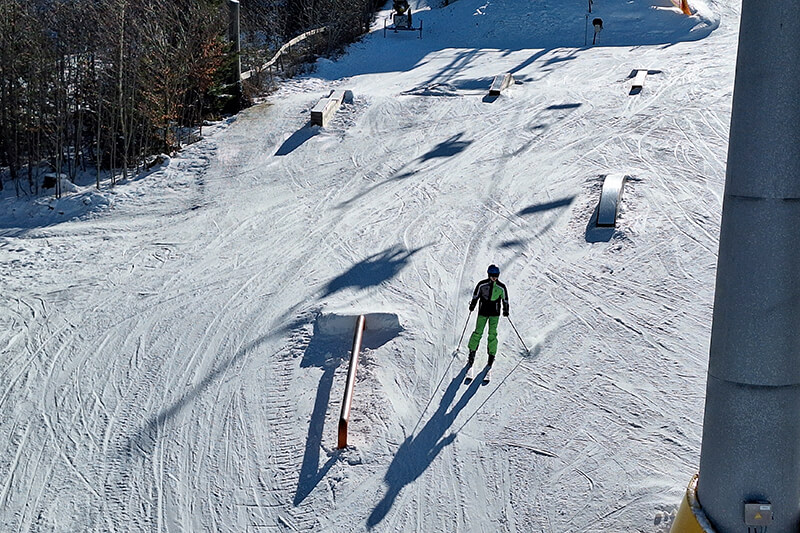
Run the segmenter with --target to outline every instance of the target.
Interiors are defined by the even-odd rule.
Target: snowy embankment
[[[605,21],[596,46],[587,46],[585,5],[577,3],[460,0],[447,7],[420,8],[426,32],[382,35],[383,23],[336,61],[320,61],[314,74],[286,82],[279,92],[185,150],[156,172],[101,194],[108,206],[43,215],[9,199],[0,235],[0,362],[0,522],[4,531],[520,531],[663,531],[697,465],[739,5],[706,0],[695,17],[682,17],[667,0],[595,0],[592,15]],[[504,319],[492,383],[463,385],[465,345],[453,356],[468,315],[468,297],[489,263],[499,264],[510,293],[512,318],[530,352]],[[351,336],[340,317],[383,312],[401,327],[368,332],[355,395],[348,450],[333,449]],[[591,222],[604,174],[630,173],[617,229],[597,229]],[[352,89],[355,97],[325,129],[309,126],[309,111],[328,88]],[[510,70],[518,82],[496,99],[485,98],[493,76]],[[641,94],[629,91],[633,69],[651,70]]]

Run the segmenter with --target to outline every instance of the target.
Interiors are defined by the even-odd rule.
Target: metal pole
[[[733,101],[708,371],[705,412],[697,493],[703,511],[719,533],[762,531],[773,533],[796,533],[800,527],[800,247],[797,243],[800,225],[800,103],[797,98],[800,85],[800,62],[795,54],[800,37],[800,26],[795,19],[798,3],[779,0],[743,0]],[[771,504],[772,521],[759,512],[762,522],[753,525],[753,516],[746,518],[745,503]]]
[[[511,325],[517,336],[528,354],[530,351],[527,347],[524,341],[519,333],[517,329],[511,320],[510,317],[506,317]]]
[[[351,407],[354,390],[358,361],[365,325],[365,315],[359,315],[357,319],[354,336],[346,383],[338,428],[338,448],[343,448],[347,446],[347,434]]]
[[[460,348],[460,345],[462,341],[466,331],[472,313],[472,309],[470,311],[467,318],[460,338],[456,349],[454,353],[454,356],[456,352],[457,353]]]
[[[585,17],[585,33],[584,31],[585,39],[585,46],[588,46],[588,14],[586,14]]]
[[[228,0],[229,15],[228,38],[232,45],[232,52],[235,56],[234,71],[232,83],[235,83],[236,96],[238,100],[237,106],[241,108],[242,96],[242,89],[241,50],[240,27],[240,4],[239,0]]]

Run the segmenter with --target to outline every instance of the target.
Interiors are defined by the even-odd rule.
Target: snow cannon
[[[401,15],[405,14],[410,8],[408,0],[394,0],[393,5],[393,9],[397,15]]]
[[[392,13],[384,22],[384,38],[386,35],[387,30],[393,30],[394,34],[400,31],[419,31],[419,38],[422,38],[422,20],[418,28],[413,26],[412,13],[408,0],[393,0]]]

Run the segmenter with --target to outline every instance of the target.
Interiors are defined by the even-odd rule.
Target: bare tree
[[[60,176],[63,171],[74,181],[79,171],[92,167],[97,174],[96,187],[101,187],[101,171],[110,170],[112,187],[119,173],[124,180],[130,171],[142,168],[149,154],[176,151],[186,140],[183,133],[197,126],[208,115],[234,109],[229,79],[234,58],[226,41],[227,0],[0,0],[0,166],[6,167],[19,195],[22,191],[20,177],[27,174],[27,192],[39,193],[41,169],[46,166]],[[265,57],[299,33],[325,25],[325,49],[332,50],[357,37],[368,27],[364,20],[374,12],[376,0],[242,0],[242,24],[246,40]],[[61,179],[44,184],[60,195]]]

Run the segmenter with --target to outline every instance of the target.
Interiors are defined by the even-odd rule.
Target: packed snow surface
[[[99,191],[75,186],[61,200],[2,198],[0,245],[0,530],[11,532],[351,532],[664,532],[691,476],[697,471],[740,2],[694,0],[695,16],[682,16],[668,0],[595,0],[589,15],[587,2],[554,0],[459,0],[447,6],[414,4],[414,21],[424,20],[422,40],[415,32],[383,33],[386,6],[371,33],[336,60],[320,60],[311,74],[285,82],[267,101],[205,131],[206,137],[144,176]],[[475,321],[467,302],[490,262],[499,265],[510,295],[510,320],[500,321],[500,348],[490,384],[464,384],[467,337]],[[336,450],[337,426],[355,321],[358,314],[368,315],[346,450]],[[628,174],[616,228],[597,228],[593,222],[604,175]],[[310,125],[310,109],[333,88],[353,90],[354,97],[325,128]],[[509,71],[516,81],[498,97],[487,96],[493,77]],[[650,72],[641,91],[631,90],[632,75],[640,68]],[[603,28],[592,47],[594,18],[603,18]],[[485,338],[477,354],[480,372],[486,359]]]

